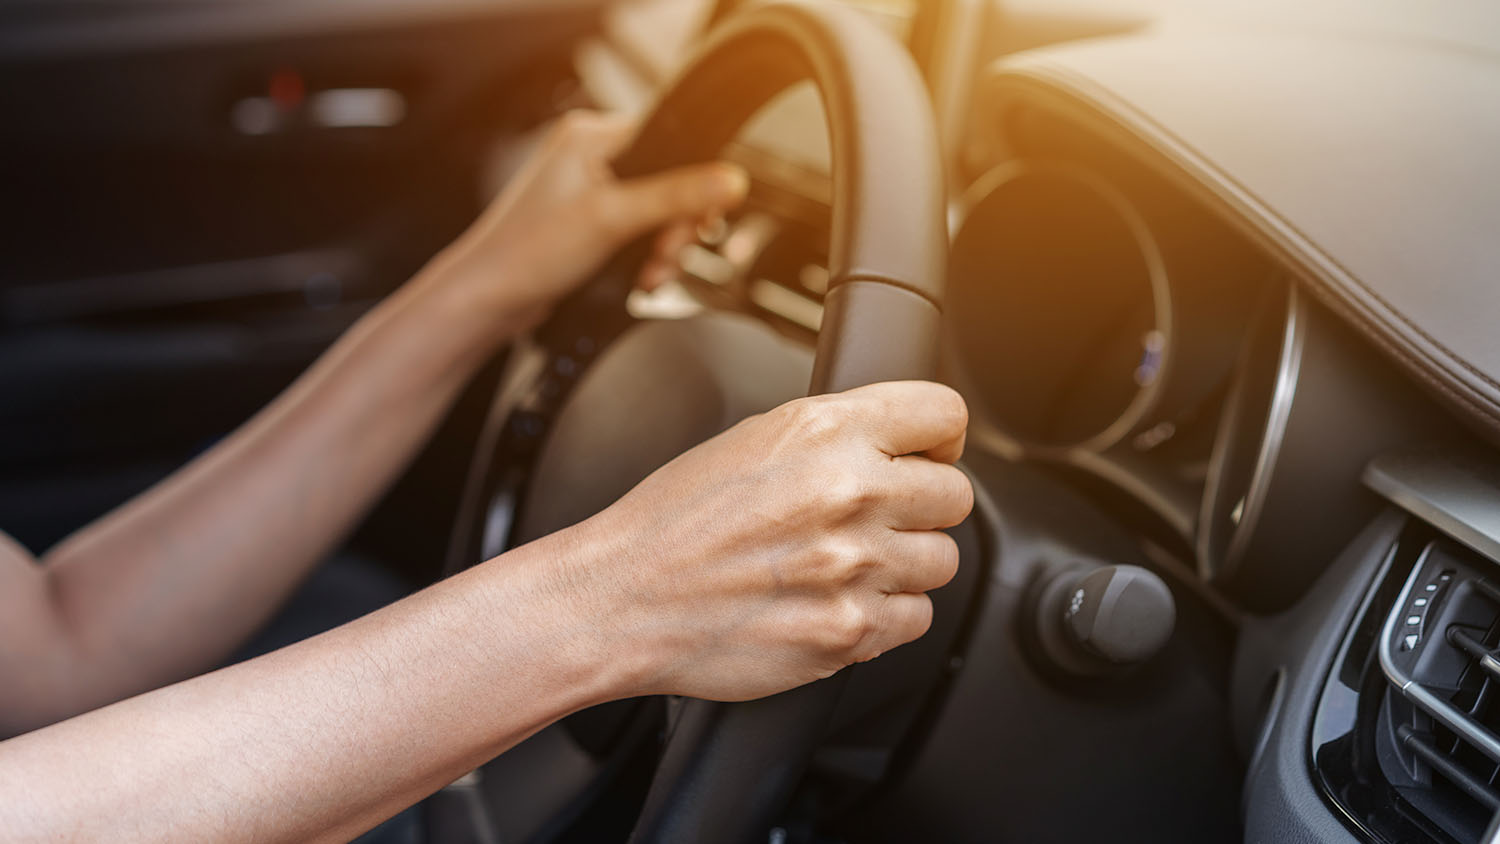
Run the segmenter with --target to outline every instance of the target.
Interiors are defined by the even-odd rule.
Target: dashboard
[[[1245,773],[1245,840],[1439,842],[1492,841],[1500,722],[1490,704],[1493,676],[1479,661],[1494,654],[1500,623],[1492,526],[1497,458],[1491,399],[1493,333],[1480,340],[1465,312],[1495,313],[1493,286],[1476,280],[1500,265],[1491,239],[1469,225],[1474,208],[1500,197],[1500,175],[1476,144],[1500,142],[1500,125],[1469,93],[1500,84],[1500,75],[1457,56],[1497,51],[1452,24],[1487,12],[1456,2],[1416,23],[1391,10],[1337,6],[1304,18],[1289,10],[1274,33],[1220,9],[1199,15],[1157,7],[1101,37],[1030,48],[978,70],[957,166],[946,371],[972,401],[975,448],[1048,471],[1104,508],[1167,570],[1218,607],[1236,630],[1229,707]],[[1424,110],[1445,133],[1416,130],[1412,111]]]
[[[1383,367],[1372,349],[1303,288],[1282,263],[1164,178],[1091,132],[1041,111],[1018,111],[1009,117],[1007,154],[965,192],[950,267],[950,371],[977,407],[976,441],[997,453],[1064,467],[1134,506],[1140,528],[1189,563],[1197,575],[1242,607],[1262,613],[1284,609],[1304,592],[1343,543],[1375,513],[1372,499],[1343,493],[1375,454],[1409,438],[1440,435],[1445,425],[1413,386]]]
[[[915,837],[963,839],[977,828],[1011,840],[1083,840],[1120,831],[1057,815],[1055,792],[1088,793],[1088,805],[1138,819],[1147,840],[1230,840],[1221,828],[1132,815],[1172,788],[1240,819],[1245,841],[1477,843],[1500,802],[1500,711],[1481,659],[1500,646],[1500,606],[1482,597],[1500,554],[1485,526],[1500,509],[1497,463],[1500,348],[1494,341],[1500,177],[1489,150],[1500,147],[1499,17],[1491,4],[1450,0],[1422,8],[1385,3],[1007,1],[925,3],[907,33],[929,83],[950,166],[950,258],[943,373],[971,402],[971,468],[1000,513],[989,598],[941,719],[880,822]],[[1031,686],[1023,627],[1032,572],[1020,558],[1065,559],[1101,528],[1097,515],[1125,535],[1106,547],[1118,559],[1134,548],[1204,615],[1184,628],[1202,650],[1153,690]],[[734,151],[758,181],[745,228],[708,247],[686,282],[708,302],[748,311],[807,341],[820,320],[827,156],[817,99],[805,91],[770,110]],[[1206,785],[1222,773],[1212,730],[1184,745],[1185,723],[1222,718],[1230,725],[1235,783],[1195,790],[1163,769],[1193,767]],[[959,784],[947,773],[980,753],[1003,759],[1021,751],[1053,792],[1035,793],[1028,778],[998,770]],[[1061,504],[1013,479],[1034,471],[1089,502]],[[1052,528],[1044,548],[1004,515],[1025,511]],[[1103,759],[1135,754],[1156,763],[1113,768]],[[717,263],[734,240],[744,262]],[[1012,797],[986,811],[987,793]]]
[[[1500,802],[1500,715],[1491,704],[1497,682],[1480,663],[1500,645],[1493,507],[1500,508],[1492,386],[1497,345],[1475,326],[1500,308],[1488,279],[1500,265],[1493,238],[1472,223],[1500,215],[1500,176],[1480,144],[1500,144],[1494,109],[1496,44],[1475,34],[1491,20],[1477,4],[1452,3],[1430,13],[1337,4],[1287,16],[1273,32],[1236,3],[1197,13],[1154,3],[1106,10],[1084,3],[1051,10],[1016,2],[967,18],[943,4],[948,28],[923,58],[952,154],[952,234],[943,372],[971,401],[973,462],[1034,467],[1103,511],[1156,566],[1233,630],[1223,703],[1243,770],[1245,840],[1479,842]],[[780,254],[744,277],[790,294],[750,300],[749,308],[809,337],[816,329],[821,114],[805,103],[771,117],[815,129],[804,146],[746,145],[768,217],[803,201],[804,232],[775,240]],[[976,828],[1036,830],[1010,802],[1005,817],[934,796],[955,786],[937,772],[980,746],[1012,753],[1020,736],[986,744],[984,717],[1025,712],[1038,735],[1077,699],[999,690],[992,679],[984,704],[950,703],[973,719],[925,754],[898,804],[950,834],[964,828],[929,807],[970,814]],[[1023,619],[1026,576],[997,562],[996,588],[1017,590],[1001,611]],[[1010,659],[979,640],[1015,638],[1010,621],[978,633],[969,661]],[[1089,778],[1038,762],[1056,782],[1089,788]],[[1061,533],[1089,533],[1084,517]]]

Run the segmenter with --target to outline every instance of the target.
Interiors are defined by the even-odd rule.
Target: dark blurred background
[[[283,388],[366,309],[405,280],[473,218],[538,129],[566,108],[598,102],[581,80],[580,65],[616,97],[636,94],[701,23],[706,4],[690,1],[606,5],[600,0],[361,0],[218,2],[184,0],[0,0],[0,527],[37,552],[146,487],[243,422]],[[355,540],[355,548],[421,580],[440,559],[482,407],[461,408]]]
[[[731,0],[0,0],[0,527],[38,554],[203,451],[266,404],[374,303],[401,284],[476,217],[556,116],[576,106],[643,111],[703,31],[739,4]],[[483,382],[461,402],[432,443],[353,539],[352,549],[420,583],[430,580],[443,557],[463,481],[488,401]],[[814,92],[796,90],[747,132],[774,154],[753,161],[785,170],[780,195],[797,198],[827,165],[824,121]],[[858,5],[907,38],[923,5],[909,0],[862,0]],[[824,237],[814,224],[788,266],[816,257]]]

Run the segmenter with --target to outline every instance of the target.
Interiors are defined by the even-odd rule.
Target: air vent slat
[[[1456,568],[1429,547],[1420,557],[1385,623],[1379,648],[1380,665],[1391,683],[1411,702],[1492,762],[1500,765],[1500,738],[1493,733],[1494,726],[1475,716],[1484,696],[1480,693],[1471,707],[1451,690],[1466,672],[1450,670],[1445,682],[1434,683],[1438,678],[1418,674],[1434,671],[1432,663],[1419,660],[1431,645],[1451,645],[1461,653],[1466,651],[1453,640],[1469,642],[1487,657],[1490,648],[1471,636],[1465,628],[1491,629],[1500,605],[1500,592],[1481,577],[1460,575],[1455,581]],[[1484,676],[1500,677],[1500,660],[1491,668],[1479,660]],[[1446,630],[1442,637],[1429,635],[1434,628]]]
[[[1388,748],[1382,774],[1416,809],[1458,841],[1474,841],[1490,817],[1500,812],[1500,654],[1500,588],[1486,579],[1489,567],[1443,544],[1431,541],[1417,557],[1396,602],[1388,608],[1377,649],[1381,669],[1404,703],[1389,703],[1380,710]]]
[[[1475,777],[1466,770],[1452,761],[1450,757],[1435,747],[1430,736],[1418,733],[1406,724],[1398,728],[1398,736],[1405,747],[1445,778],[1493,812],[1500,811],[1500,795],[1490,788],[1487,783]]]
[[[1474,581],[1474,588],[1497,605],[1500,605],[1500,587],[1487,578],[1480,578]]]
[[[1381,575],[1367,596],[1368,604],[1346,641],[1347,652],[1336,664],[1318,712],[1314,763],[1330,800],[1366,824],[1372,840],[1422,844],[1500,844],[1500,629],[1500,559],[1488,559],[1472,549],[1435,534],[1430,525],[1410,521],[1390,548]],[[1357,708],[1338,696],[1350,690],[1360,697]]]
[[[1500,661],[1495,651],[1486,647],[1484,643],[1476,638],[1463,627],[1453,626],[1447,630],[1447,637],[1449,642],[1476,660],[1479,667],[1491,677],[1500,679]],[[1482,708],[1483,694],[1470,711],[1470,715],[1475,714]]]

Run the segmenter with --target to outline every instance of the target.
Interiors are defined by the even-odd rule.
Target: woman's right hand
[[[967,476],[952,465],[962,453],[968,416],[962,397],[947,387],[925,382],[882,383],[841,394],[801,399],[744,422],[659,469],[612,507],[569,531],[597,553],[554,557],[554,585],[568,610],[585,613],[604,634],[599,644],[630,686],[620,695],[671,694],[726,701],[760,698],[830,676],[850,664],[869,660],[923,635],[931,625],[932,603],[925,593],[949,583],[959,566],[956,543],[941,531],[965,520],[973,506],[973,491]]]

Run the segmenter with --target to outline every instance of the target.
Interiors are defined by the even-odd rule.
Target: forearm
[[[547,569],[560,557],[582,566],[596,553],[572,532],[555,536],[447,581],[352,624],[262,658],[147,694],[0,745],[0,839],[343,841],[441,787],[564,714],[629,692],[640,653],[600,626],[609,614],[582,614]]]
[[[295,385],[241,429],[166,482],[72,538],[48,555],[45,568],[61,636],[71,645],[68,659],[51,661],[51,669],[62,672],[51,699],[63,717],[213,667],[260,625],[306,572],[338,542],[412,457],[497,340],[476,335],[506,331],[421,277],[369,314],[319,360]]]
[[[0,686],[0,735],[33,727],[213,667],[261,623],[304,573],[345,534],[414,454],[472,374],[508,336],[537,321],[621,246],[666,227],[642,276],[656,284],[673,273],[676,251],[691,238],[695,222],[738,204],[749,188],[744,173],[721,165],[700,165],[625,183],[614,178],[609,162],[633,136],[629,122],[577,115],[565,121],[495,203],[417,279],[362,322],[289,391],[237,433],[160,486],[64,543],[37,570],[23,555],[0,548],[0,676],[24,677],[24,688]]]
[[[949,583],[958,567],[958,546],[941,530],[963,522],[974,503],[969,480],[948,462],[960,455],[968,416],[958,394],[937,385],[898,382],[796,402],[745,422],[669,463],[601,514],[344,627],[256,660],[135,698],[0,745],[0,840],[346,840],[558,718],[590,704],[637,695],[670,694],[736,702],[776,694],[887,652],[924,634],[933,619],[927,592]]]

